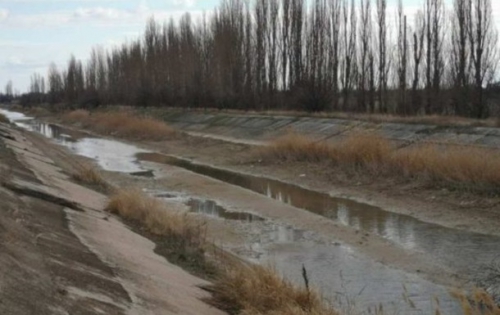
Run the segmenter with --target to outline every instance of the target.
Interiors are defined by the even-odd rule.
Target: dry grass
[[[264,159],[274,159],[282,161],[295,161],[318,162],[327,159],[333,159],[338,154],[337,149],[323,142],[319,142],[305,136],[300,135],[294,132],[291,132],[275,140],[271,145],[257,149],[257,154]]]
[[[391,158],[390,163],[404,175],[414,177],[419,177],[427,180],[445,182],[457,187],[461,186],[466,189],[473,188],[481,190],[499,189],[500,185],[500,153],[489,149],[465,147],[459,147],[445,148],[434,145],[427,144],[409,149],[402,150],[394,153]]]
[[[500,315],[500,308],[495,302],[493,298],[486,291],[479,289],[475,289],[471,296],[465,293],[456,291],[451,294],[460,302],[464,315]],[[442,314],[441,312],[437,312],[438,315]]]
[[[76,167],[76,169],[72,175],[73,178],[78,181],[104,190],[106,191],[109,190],[109,186],[103,178],[99,170],[91,165],[85,164],[81,164]]]
[[[419,179],[429,184],[437,183],[447,185],[451,188],[492,192],[497,192],[500,187],[500,152],[493,150],[475,147],[442,147],[430,144],[399,150],[393,146],[384,138],[375,134],[356,134],[334,144],[327,144],[294,133],[290,133],[277,139],[268,146],[257,149],[257,155],[264,160],[271,161],[300,161],[311,162],[328,161],[342,169],[354,169],[358,172],[376,174],[382,174],[386,176]]]
[[[386,163],[393,149],[390,143],[386,140],[376,135],[361,133],[353,135],[334,145],[328,144],[322,141],[317,141],[305,136],[300,135],[294,132],[291,132],[284,136],[277,139],[268,146],[257,149],[257,154],[265,160],[297,161],[316,162],[327,160],[343,166],[351,166],[359,168],[375,169]]]
[[[138,117],[132,113],[126,112],[97,112],[93,113],[83,110],[77,110],[64,114],[62,117],[63,120],[70,123],[78,123],[85,127],[100,133],[110,135],[138,140],[147,140],[158,141],[171,138],[176,135],[176,131],[163,122],[155,119],[144,117]]]
[[[151,233],[158,236],[168,236],[175,235],[184,236],[188,234],[193,236],[193,225],[185,214],[169,211],[162,201],[146,195],[141,191],[137,189],[125,189],[119,191],[112,196],[106,208],[106,211],[117,214],[126,219],[137,221]],[[202,243],[200,239],[197,243]]]
[[[76,110],[64,114],[62,115],[62,119],[70,123],[84,123],[88,121],[90,114],[88,111],[84,110]]]
[[[10,123],[9,119],[4,115],[5,114],[0,113],[0,123]]]
[[[251,265],[240,266],[226,270],[214,283],[209,290],[214,294],[210,303],[226,311],[230,314],[261,315],[304,315],[308,314],[327,315],[336,315],[338,313],[326,305],[317,293],[305,287],[299,287],[282,278],[275,270],[261,266]]]
[[[117,214],[126,220],[135,228],[154,240],[157,246],[155,252],[166,257],[169,261],[182,267],[200,276],[207,277],[216,273],[217,271],[212,262],[207,259],[206,254],[206,233],[203,224],[191,219],[186,213],[174,212],[167,208],[166,204],[160,200],[148,196],[138,189],[125,189],[117,192],[111,197],[106,208],[107,211]]]

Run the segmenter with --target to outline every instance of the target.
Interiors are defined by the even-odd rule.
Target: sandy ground
[[[208,295],[200,287],[209,283],[187,273],[154,253],[155,243],[133,232],[119,220],[101,211],[107,197],[73,182],[63,170],[70,171],[72,157],[48,144],[48,140],[2,124],[0,128],[2,137],[0,141],[0,164],[2,172],[2,186],[0,190],[2,216],[0,220],[0,265],[2,271],[9,271],[0,273],[0,314],[213,314],[223,314],[200,300]]]

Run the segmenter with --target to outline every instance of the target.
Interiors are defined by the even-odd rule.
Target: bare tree
[[[371,9],[371,0],[360,0],[360,25],[359,29],[360,35],[360,47],[359,51],[360,55],[359,59],[360,65],[359,64],[360,71],[358,87],[358,110],[370,111],[367,102],[367,92],[369,88],[370,69],[369,58],[370,54],[372,54],[371,47],[372,28],[371,17],[372,14]]]
[[[343,41],[343,49],[342,80],[341,78],[343,93],[343,103],[342,110],[348,110],[349,108],[351,92],[353,87],[354,78],[356,74],[356,65],[357,31],[357,18],[354,0],[351,1],[350,6],[347,0],[343,2],[342,11],[342,19],[343,17],[342,25],[343,29],[342,33]]]
[[[387,98],[388,78],[388,74],[389,70],[387,56],[387,47],[388,47],[386,14],[387,8],[387,0],[377,0],[377,15],[378,37],[378,58],[379,62],[378,67],[379,100],[379,110],[385,114],[388,110]]]
[[[342,0],[332,0],[328,1],[329,5],[331,33],[330,36],[330,65],[332,89],[333,107],[334,110],[338,110],[340,97],[339,92],[339,77],[340,55],[340,50],[341,16]]]
[[[411,112],[414,113],[418,111],[421,107],[421,98],[419,89],[420,81],[421,67],[425,43],[424,42],[425,39],[426,21],[422,12],[419,11],[415,17],[415,23],[413,35],[413,63],[412,86],[412,101]]]
[[[469,97],[470,66],[469,45],[469,32],[468,28],[470,25],[469,19],[470,15],[468,12],[469,8],[468,4],[469,0],[455,0],[453,4],[451,43],[451,60],[451,74],[454,91],[452,99],[455,113],[459,115],[463,115],[468,111]]]
[[[442,0],[426,0],[425,7],[426,43],[426,101],[425,112],[428,114],[439,111],[437,107],[443,103],[439,98],[444,70],[443,47],[444,4]]]
[[[60,102],[62,97],[62,94],[64,90],[63,81],[63,79],[55,64],[51,63],[49,67],[48,74],[48,84],[49,98],[49,102],[54,103]]]
[[[494,25],[491,4],[491,0],[469,0],[469,22],[468,33],[470,49],[470,53],[473,71],[474,89],[474,104],[472,112],[472,116],[478,118],[484,118],[487,114],[487,105],[485,101],[484,88],[494,78],[498,61],[497,49],[498,35]]]
[[[13,84],[12,80],[9,80],[5,87],[5,95],[8,97],[12,98],[14,96],[13,89]]]
[[[292,15],[291,38],[292,41],[291,46],[291,71],[290,78],[292,87],[297,87],[298,83],[302,81],[303,73],[303,32],[305,16],[304,11],[304,0],[292,0]]]
[[[398,28],[397,51],[398,60],[397,71],[399,91],[398,104],[398,112],[402,114],[407,115],[409,111],[407,107],[406,97],[407,87],[408,54],[407,25],[407,18],[403,11],[403,5],[401,0],[399,0],[398,3],[397,26]]]

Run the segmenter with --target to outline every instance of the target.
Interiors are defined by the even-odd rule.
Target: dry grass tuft
[[[477,189],[488,190],[500,187],[500,153],[490,149],[463,147],[443,148],[436,145],[428,145],[430,144],[399,151],[393,154],[391,161],[394,166],[408,176],[419,177],[433,181],[445,182],[457,186],[462,186],[465,188],[475,187]]]
[[[336,153],[334,148],[323,142],[318,142],[313,139],[294,132],[291,132],[275,140],[271,145],[258,149],[257,154],[261,156],[264,159],[276,159],[282,161],[295,161],[318,162],[327,159],[332,159]]]
[[[148,229],[150,233],[160,236],[171,235],[186,235],[193,227],[185,214],[169,211],[162,201],[146,195],[141,191],[137,189],[126,189],[117,192],[110,200],[106,208],[106,211],[116,214],[127,219],[136,221]],[[192,231],[188,234],[193,234]]]
[[[484,291],[480,289],[475,289],[471,296],[459,291],[452,292],[452,295],[460,302],[464,315],[500,315],[500,308],[495,302],[491,295]]]
[[[85,127],[96,131],[100,133],[138,140],[147,140],[158,141],[168,139],[176,135],[176,131],[163,122],[155,119],[144,117],[138,117],[132,113],[124,112],[102,112],[90,113],[84,110],[76,110],[62,116],[62,119],[70,123],[79,123]]]
[[[88,111],[84,110],[76,110],[63,114],[62,119],[70,123],[84,123],[88,121],[90,114]]]
[[[108,190],[109,186],[103,178],[99,170],[92,166],[87,164],[82,164],[77,167],[75,172],[72,175],[73,178],[78,181],[86,184],[100,188],[104,190]]]
[[[213,263],[206,255],[207,247],[205,225],[196,220],[194,220],[185,213],[172,211],[160,200],[149,196],[137,189],[125,189],[117,192],[112,196],[106,208],[107,211],[119,215],[140,231],[155,241],[156,245],[155,252],[163,256],[172,263],[176,264],[191,272],[203,277],[215,276],[218,270]]]
[[[0,123],[10,123],[9,119],[4,115],[5,114],[0,113]]]
[[[389,159],[394,148],[388,140],[376,134],[360,133],[349,135],[349,136],[338,144],[336,148],[338,155],[336,158],[336,162],[343,165],[370,170],[376,170],[385,165]]]
[[[259,148],[257,153],[261,158],[269,160],[317,162],[327,160],[339,165],[346,166],[359,167],[369,169],[374,169],[379,167],[385,163],[392,151],[392,147],[389,142],[380,136],[363,133],[355,134],[334,145],[328,144],[322,141],[317,141],[299,134],[292,132],[276,140],[267,147]]]
[[[345,139],[335,144],[327,144],[293,133],[291,133],[276,140],[268,146],[257,149],[257,155],[264,160],[273,161],[298,161],[311,162],[328,161],[342,169],[353,169],[362,173],[383,174],[390,177],[399,177],[417,179],[433,184],[437,183],[446,185],[450,188],[488,192],[498,191],[500,187],[500,152],[488,149],[475,147],[442,147],[432,144],[428,144],[400,150],[391,145],[389,141],[378,135],[362,133],[351,135]]]
[[[254,265],[246,266],[241,265],[234,268],[229,269],[220,276],[209,289],[213,293],[213,297],[209,302],[231,314],[260,315],[304,315],[308,314],[327,315],[334,315],[339,314],[324,304],[324,303],[316,292],[310,290],[305,287],[299,287],[280,277],[275,270],[261,266]]]

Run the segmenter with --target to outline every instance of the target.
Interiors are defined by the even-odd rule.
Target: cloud
[[[131,13],[126,11],[112,8],[95,7],[93,8],[79,8],[74,12],[73,17],[76,19],[100,19],[109,20],[129,18]]]
[[[189,8],[194,7],[197,3],[197,1],[195,0],[171,0],[170,2],[176,6],[181,6],[187,8]]]
[[[9,11],[5,9],[0,8],[0,21],[5,20],[9,15]]]
[[[143,25],[150,17],[154,17],[159,22],[165,21],[171,18],[177,21],[188,11],[192,16],[194,22],[202,15],[203,11],[176,9],[178,10],[154,10],[150,8],[143,2],[139,6],[134,9],[119,9],[111,7],[95,6],[97,7],[80,7],[74,10],[70,10],[52,11],[43,13],[29,14],[11,14],[6,10],[0,10],[0,27],[4,27],[13,29],[26,28],[55,27],[65,27],[74,25],[99,26],[109,26],[107,27],[132,25],[136,26]]]
[[[115,2],[124,1],[122,0],[0,0],[0,3],[44,3],[63,2]]]

